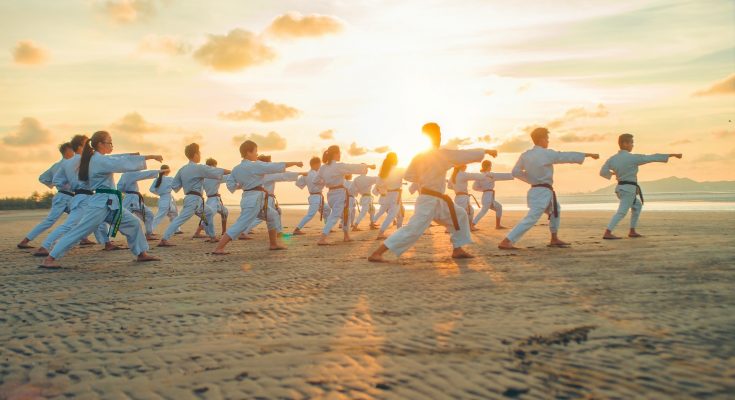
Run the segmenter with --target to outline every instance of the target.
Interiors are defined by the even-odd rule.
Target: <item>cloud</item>
[[[720,130],[722,131],[717,131],[712,134],[715,138],[720,139],[726,139],[731,137],[735,137],[735,130]]]
[[[266,100],[261,100],[256,103],[247,111],[235,111],[228,113],[219,113],[220,118],[225,119],[238,121],[245,120],[254,120],[262,122],[274,122],[296,117],[300,114],[299,110],[284,104],[278,104],[270,102]]]
[[[194,134],[187,135],[183,137],[182,142],[184,146],[185,146],[191,143],[201,143],[205,140],[204,139],[203,135],[199,133],[192,133]]]
[[[265,31],[279,38],[291,38],[314,37],[337,33],[343,30],[343,22],[335,17],[326,15],[312,14],[305,16],[296,12],[281,15],[274,19],[270,25]]]
[[[735,72],[722,80],[715,83],[707,89],[701,90],[694,93],[694,96],[726,95],[730,95],[735,94]]]
[[[36,118],[26,117],[21,120],[18,129],[10,133],[2,139],[4,144],[18,147],[39,145],[40,144],[47,144],[53,141],[50,131],[42,127],[40,122]],[[3,157],[8,157],[4,153]]]
[[[348,154],[352,156],[360,156],[365,154],[369,151],[367,149],[363,147],[359,147],[355,142],[352,142],[348,150]]]
[[[49,57],[48,51],[31,40],[21,40],[16,45],[12,52],[14,61],[16,64],[23,65],[39,65],[45,63]]]
[[[241,70],[271,61],[277,56],[274,50],[262,42],[260,38],[251,32],[240,29],[235,29],[230,31],[227,35],[209,35],[207,42],[196,50],[194,57],[198,62],[217,71],[230,72]]]
[[[606,117],[609,113],[606,107],[602,104],[598,104],[597,109],[587,111],[584,107],[568,109],[565,114],[560,118],[555,119],[547,123],[546,126],[549,129],[556,129],[577,119],[584,118],[601,118]]]
[[[374,149],[373,148],[373,152],[381,154],[386,153],[391,150],[389,146],[381,146]]]
[[[520,94],[525,92],[529,90],[532,86],[533,85],[529,82],[528,82],[519,86],[516,91]]]
[[[128,24],[151,18],[156,14],[157,8],[157,0],[108,0],[96,2],[98,10],[104,14],[112,21],[119,24]]]
[[[3,154],[0,158],[0,164],[12,164],[36,162],[45,162],[52,163],[61,157],[59,152],[55,149],[52,151],[45,149],[41,150],[25,149],[18,151],[17,150],[0,144],[0,154]],[[49,150],[52,147],[48,145]],[[10,167],[6,167],[8,170]]]
[[[485,135],[477,138],[478,142],[490,143],[491,141],[491,136],[489,135]]]
[[[142,134],[149,133],[157,133],[164,130],[163,126],[152,124],[145,120],[142,115],[136,112],[132,112],[127,114],[116,122],[110,125],[112,135],[113,134],[118,132],[123,133]]]
[[[696,163],[705,162],[709,162],[728,161],[735,160],[735,148],[729,152],[725,154],[706,153],[701,155],[693,161]]]
[[[671,145],[679,145],[688,144],[692,143],[692,141],[688,139],[682,139],[684,140],[680,140],[669,143]]]
[[[320,139],[326,140],[330,140],[334,139],[334,131],[331,129],[330,129],[322,132],[318,135]]]
[[[191,50],[191,45],[185,42],[176,36],[166,35],[147,35],[140,43],[138,47],[139,52],[146,53],[158,53],[172,56],[188,54]]]
[[[452,138],[447,141],[443,147],[450,149],[456,149],[460,146],[462,146],[469,145],[473,143],[472,139],[468,137],[469,138]]]
[[[558,138],[561,142],[569,143],[576,142],[597,142],[607,140],[610,134],[594,134],[583,136],[578,135],[573,133],[569,133],[564,135],[563,135]]]
[[[256,143],[260,151],[272,151],[285,150],[287,145],[286,139],[276,132],[272,131],[265,135],[266,136],[255,133],[248,135],[241,135],[233,137],[233,142],[238,146],[246,140],[251,140]]]
[[[532,146],[530,140],[524,137],[520,136],[516,136],[507,140],[503,142],[495,148],[500,152],[505,153],[519,153],[529,149]]]

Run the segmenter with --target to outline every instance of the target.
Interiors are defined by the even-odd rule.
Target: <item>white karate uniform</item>
[[[585,153],[575,152],[561,152],[537,146],[522,153],[512,171],[512,176],[532,185],[546,184],[553,185],[553,164],[572,163],[582,164],[585,159]],[[509,233],[507,237],[511,242],[516,243],[530,228],[534,226],[543,213],[547,213],[550,219],[549,228],[551,233],[557,233],[560,225],[560,216],[554,216],[553,192],[549,189],[544,187],[532,187],[527,194],[527,204],[530,210],[527,214]],[[556,203],[557,214],[560,214],[560,205]]]
[[[227,230],[227,235],[232,239],[238,238],[240,234],[250,227],[257,218],[265,219],[269,230],[278,229],[280,216],[274,205],[267,201],[267,193],[263,185],[265,177],[269,174],[276,174],[285,172],[286,164],[282,162],[272,162],[252,161],[244,159],[239,165],[235,166],[226,181],[227,189],[234,193],[238,188],[243,190],[240,204],[241,208],[241,213],[237,220]],[[254,190],[259,187],[264,190]]]
[[[53,177],[53,184],[57,187],[69,187],[75,194],[69,205],[70,212],[64,223],[56,228],[47,236],[42,245],[44,249],[51,250],[55,243],[59,239],[80,222],[84,214],[83,210],[86,206],[86,201],[90,195],[75,192],[84,187],[78,178],[78,171],[81,159],[80,154],[75,154],[74,156],[63,161]],[[98,243],[105,244],[110,241],[107,232],[107,225],[102,222],[94,232],[95,237]]]
[[[162,222],[164,217],[168,217],[171,223],[178,215],[178,211],[176,203],[171,194],[174,177],[162,176],[160,186],[155,187],[157,179],[153,181],[152,185],[149,189],[150,192],[159,196],[156,215],[155,216],[152,223],[152,228],[154,232],[158,225]],[[175,231],[180,233],[180,230]]]
[[[356,217],[356,212],[357,202],[356,197],[358,194],[354,185],[354,182],[350,180],[345,180],[345,187],[347,191],[349,198],[348,205],[349,203],[349,217],[350,227],[354,226],[354,221]]]
[[[451,234],[450,238],[454,248],[458,248],[472,242],[467,214],[449,199],[457,218],[459,229],[455,229],[449,206],[445,200],[425,193],[420,193],[416,201],[414,213],[406,225],[399,229],[387,239],[383,243],[389,250],[399,256],[411,247],[421,236],[431,224],[432,220],[448,228]],[[481,149],[463,150],[453,150],[440,148],[427,151],[414,157],[405,172],[404,178],[408,181],[418,184],[421,190],[430,190],[444,195],[446,187],[446,172],[456,165],[480,162],[484,157],[485,151]]]
[[[471,203],[468,188],[469,181],[474,181],[485,178],[484,173],[469,173],[465,171],[459,171],[455,178],[455,182],[451,183],[452,188],[455,192],[455,204],[464,209],[467,214],[470,221],[472,221],[474,217],[474,208]]]
[[[403,220],[402,215],[404,211],[401,198],[402,198],[403,179],[406,169],[394,167],[385,179],[379,178],[377,183],[385,193],[385,211],[387,215],[380,227],[379,234],[383,234],[390,226],[395,221],[397,221],[397,227],[401,228]]]
[[[366,164],[350,164],[333,161],[328,164],[322,165],[317,174],[316,182],[321,183],[329,188],[327,198],[331,211],[322,232],[326,236],[338,222],[342,219],[344,232],[349,232],[350,227],[349,210],[348,211],[347,221],[344,220],[345,207],[348,203],[347,190],[344,185],[345,181],[344,176],[350,174],[366,174],[368,169]]]
[[[387,191],[384,185],[380,184],[381,183],[377,181],[373,189],[373,194],[378,196],[378,209],[376,213],[371,217],[371,224],[376,225],[380,219],[388,210]]]
[[[205,204],[204,203],[202,191],[203,182],[205,178],[216,179],[221,179],[224,174],[224,169],[218,168],[196,163],[190,161],[177,172],[172,184],[172,190],[178,192],[183,187],[185,195],[183,207],[181,212],[169,225],[162,238],[164,240],[169,240],[181,226],[194,215],[204,216],[203,220],[206,220],[205,231],[210,238],[216,236],[214,228],[214,218],[215,210]],[[190,194],[197,191],[201,196],[194,194]]]
[[[324,187],[324,183],[317,183],[316,180],[319,172],[311,169],[306,176],[300,176],[296,182],[296,186],[302,189],[306,186],[310,194],[308,198],[308,208],[307,213],[297,225],[297,229],[301,230],[319,211],[321,207],[323,210],[323,219],[327,219],[330,214],[331,210],[322,193]]]
[[[276,227],[276,231],[281,234],[282,230],[281,210],[278,204],[275,194],[275,188],[276,182],[296,182],[300,175],[298,172],[285,172],[281,173],[264,175],[263,186],[268,193],[268,198],[269,206],[277,211],[278,215]],[[254,222],[249,226],[245,232],[251,233],[263,220],[257,217]]]
[[[84,215],[77,225],[61,238],[50,254],[52,258],[59,259],[84,237],[98,228],[101,223],[113,224],[117,213],[122,213],[119,230],[126,238],[131,251],[136,256],[148,250],[148,245],[138,218],[124,208],[116,195],[104,193],[96,193],[87,199],[82,211]],[[146,168],[146,162],[144,156],[130,155],[106,155],[96,152],[91,157],[89,165],[89,179],[84,185],[86,190],[115,189],[114,173],[119,173],[142,170]]]
[[[473,223],[475,226],[484,217],[489,210],[494,210],[497,218],[502,218],[502,204],[497,201],[495,195],[495,181],[512,180],[514,179],[511,173],[503,173],[485,172],[483,178],[475,180],[472,187],[474,191],[482,192],[481,202],[481,208],[475,217]]]
[[[219,213],[223,220],[226,220],[229,214],[229,210],[224,205],[221,199],[219,192],[220,185],[226,182],[227,175],[223,175],[223,177],[219,179],[205,179],[203,185],[204,191],[207,197],[206,202],[207,206],[215,210],[215,213]]]
[[[123,207],[128,210],[137,217],[144,223],[146,236],[152,234],[153,230],[152,226],[154,218],[153,212],[149,208],[145,206],[143,197],[138,185],[138,181],[148,179],[157,178],[160,170],[148,170],[144,171],[136,171],[123,173],[119,179],[117,185],[117,189],[123,193]]]
[[[614,174],[619,182],[637,182],[638,166],[653,162],[668,162],[669,154],[655,154],[649,155],[633,154],[626,150],[620,150],[619,152],[607,160],[601,168],[599,175],[609,180]],[[636,200],[638,189],[635,185],[622,184],[618,184],[615,189],[616,194],[620,201],[618,210],[613,216],[607,228],[608,230],[613,231],[616,226],[626,215],[629,209],[632,209],[630,228],[632,229],[636,228],[643,206],[642,202]]]
[[[61,217],[65,213],[70,213],[69,207],[73,197],[69,192],[71,188],[68,185],[63,187],[57,187],[57,191],[52,200],[51,208],[47,216],[30,231],[25,237],[32,241],[42,233],[53,226]],[[39,176],[39,182],[52,189],[54,188],[53,179],[54,175],[60,167],[65,158],[57,162]]]
[[[355,226],[359,225],[366,215],[369,215],[371,222],[375,213],[375,209],[373,204],[373,200],[371,191],[373,186],[377,183],[379,177],[375,176],[359,175],[353,181],[355,191],[360,197],[359,203],[360,205],[360,210],[359,214],[355,219],[354,224]]]

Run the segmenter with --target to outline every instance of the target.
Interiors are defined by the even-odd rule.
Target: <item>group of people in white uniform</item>
[[[376,176],[367,175],[376,165],[342,162],[340,146],[331,146],[319,157],[310,159],[310,170],[303,172],[287,172],[290,167],[303,167],[302,161],[273,162],[269,156],[259,155],[257,143],[247,140],[240,145],[241,162],[230,170],[217,167],[217,161],[211,158],[202,165],[199,145],[192,143],[184,148],[188,161],[173,177],[167,164],[155,169],[147,169],[149,160],[162,161],[161,155],[113,154],[112,134],[100,130],[89,138],[78,134],[59,148],[63,158],[38,177],[41,183],[57,190],[48,216],[29,232],[16,247],[31,249],[30,242],[55,224],[65,212],[68,216],[64,223],[53,230],[33,255],[45,257],[40,267],[61,268],[58,260],[74,247],[95,244],[87,237],[92,234],[109,251],[125,248],[112,242],[119,231],[127,238],[127,246],[140,262],[157,261],[157,257],[150,255],[148,241],[158,240],[158,247],[175,246],[171,237],[181,233],[181,226],[195,215],[198,219],[196,236],[216,244],[212,254],[225,255],[227,245],[235,239],[250,239],[249,233],[262,222],[266,222],[270,250],[286,249],[279,238],[284,234],[275,188],[276,182],[294,182],[297,187],[308,190],[308,210],[291,234],[303,236],[305,227],[318,215],[323,224],[317,245],[327,245],[329,236],[335,228],[342,230],[344,242],[351,242],[350,231],[357,231],[364,218],[369,218],[369,228],[378,231],[375,239],[383,241],[368,257],[369,261],[380,262],[387,251],[399,256],[412,247],[433,222],[445,226],[453,247],[452,258],[473,258],[463,247],[472,242],[471,234],[490,210],[495,212],[495,229],[507,229],[501,224],[502,208],[495,195],[495,182],[518,179],[531,185],[527,195],[528,212],[498,245],[499,249],[512,250],[520,239],[545,214],[549,215],[550,247],[568,247],[569,243],[559,240],[560,207],[553,185],[553,164],[570,163],[582,164],[586,158],[599,159],[598,154],[549,150],[549,130],[537,127],[531,134],[534,147],[521,154],[511,173],[492,172],[492,161],[484,159],[486,155],[497,157],[497,151],[486,149],[446,149],[441,146],[441,129],[436,123],[426,123],[421,130],[432,141],[431,149],[416,155],[405,169],[398,167],[398,156],[392,152],[387,154]],[[605,162],[599,174],[606,179],[616,176],[619,206],[603,235],[603,239],[621,239],[612,230],[632,210],[629,238],[641,237],[636,230],[644,199],[637,178],[638,166],[652,162],[667,162],[670,157],[682,158],[681,154],[633,154],[633,134],[621,134],[618,140],[620,151]],[[230,192],[242,191],[240,216],[228,226],[228,212],[218,191],[223,183]],[[146,205],[138,182],[151,179],[149,191],[159,197],[156,215]],[[404,226],[404,185],[410,194],[418,193],[413,214]],[[171,193],[183,189],[185,195],[180,212]],[[159,240],[154,233],[166,216],[170,223]],[[466,172],[468,164],[481,162],[480,173]],[[216,234],[215,217],[221,215],[221,238]],[[473,190],[482,193],[479,200],[469,192],[469,181]],[[447,186],[455,192],[454,199],[446,194]],[[394,224],[397,229],[389,237],[386,233]],[[374,205],[374,195],[379,197],[377,211]],[[113,176],[122,173],[116,184]]]

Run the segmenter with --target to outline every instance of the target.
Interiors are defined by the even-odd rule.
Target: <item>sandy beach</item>
[[[0,212],[2,261],[0,269],[0,399],[70,398],[160,399],[445,398],[732,398],[735,387],[735,212],[644,212],[639,229],[647,237],[606,242],[600,239],[610,212],[563,212],[561,238],[574,243],[570,249],[546,248],[547,226],[538,226],[518,244],[524,249],[505,253],[495,248],[505,233],[491,228],[488,217],[468,250],[479,257],[458,262],[450,258],[450,244],[443,227],[434,227],[404,256],[384,264],[367,263],[366,255],[377,246],[375,231],[356,232],[354,243],[339,243],[340,234],[331,235],[336,244],[325,248],[315,246],[319,223],[313,220],[302,237],[287,238],[288,251],[268,252],[262,225],[252,241],[233,242],[226,257],[208,255],[213,245],[188,238],[195,228],[191,220],[174,240],[178,247],[152,250],[164,261],[137,265],[128,251],[102,253],[98,247],[73,250],[61,263],[68,268],[58,271],[40,270],[31,254],[14,246],[43,215],[42,211]],[[289,233],[301,213],[286,211],[283,220]],[[507,213],[504,223],[511,227],[523,214],[515,211]]]

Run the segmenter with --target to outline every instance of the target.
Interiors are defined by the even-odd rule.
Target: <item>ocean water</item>
[[[699,193],[656,193],[644,194],[645,199],[644,208],[647,211],[714,211],[731,212],[735,211],[735,193],[719,193],[701,192]],[[614,194],[575,194],[573,195],[559,195],[558,199],[563,211],[613,211],[617,209],[618,205],[617,199]],[[498,201],[502,203],[504,210],[523,211],[527,209],[525,196],[498,196]],[[281,208],[293,210],[305,210],[309,207],[306,203],[296,204],[281,204]],[[413,210],[413,200],[407,200],[403,203],[408,210]],[[240,204],[227,204],[228,207],[238,207]]]

